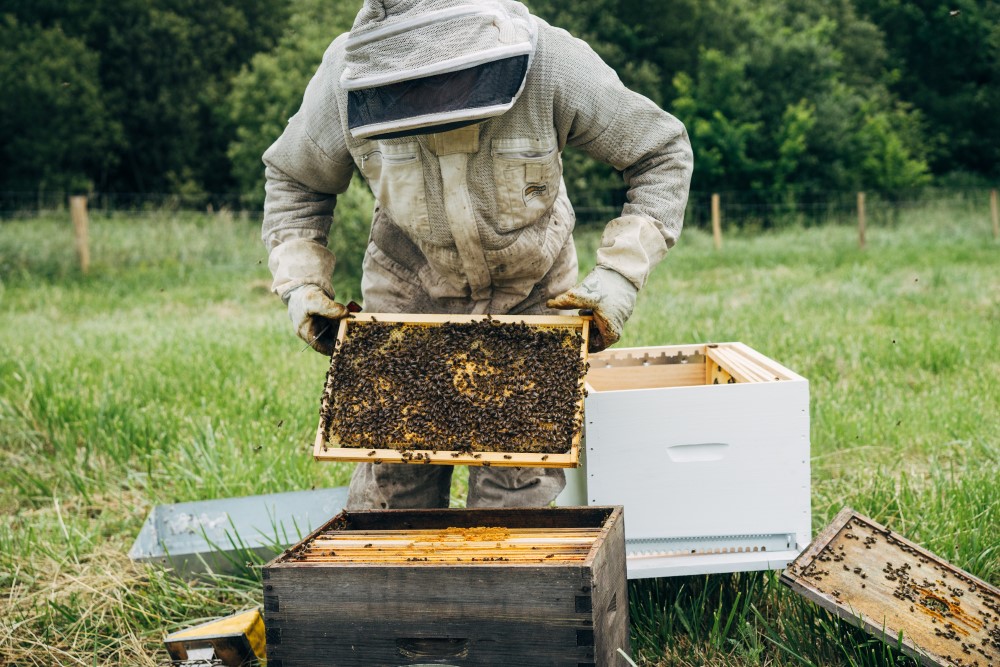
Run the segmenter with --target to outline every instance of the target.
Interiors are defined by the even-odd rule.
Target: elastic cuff
[[[608,224],[602,236],[601,246],[597,252],[597,265],[613,270],[630,281],[638,290],[643,287],[652,268],[662,260],[668,249],[666,242],[656,226],[651,220],[640,216],[630,215],[617,218]]]
[[[282,302],[287,305],[293,293],[311,283],[302,283],[294,286],[294,284],[279,295]]]
[[[296,239],[281,244],[272,249],[269,255],[268,264],[274,278],[271,289],[285,300],[289,291],[307,284],[314,284],[332,298],[334,291],[331,280],[331,276],[335,266],[335,257],[329,249],[313,241],[304,239]]]
[[[604,283],[614,283],[616,287],[625,290],[630,289],[637,292],[639,290],[634,283],[629,277],[625,276],[615,269],[607,266],[599,265],[592,270],[596,273],[600,272],[601,276],[600,280]]]

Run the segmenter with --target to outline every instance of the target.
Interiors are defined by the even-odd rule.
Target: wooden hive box
[[[313,450],[316,460],[385,463],[454,465],[569,467],[577,465],[582,428],[583,380],[586,369],[589,318],[569,316],[431,315],[358,313],[342,321],[322,400],[321,418]]]
[[[497,665],[576,667],[627,665],[617,649],[629,652],[629,624],[625,568],[623,510],[619,507],[579,508],[345,511],[263,568],[264,602],[269,667],[388,666],[432,664],[493,667]]]
[[[561,505],[623,505],[628,513],[626,536],[629,578],[637,578],[783,568],[809,543],[811,534],[809,412],[808,381],[787,368],[743,344],[729,343],[611,349],[589,356],[590,368],[586,376],[585,429],[580,467],[567,473],[567,488],[556,502]]]

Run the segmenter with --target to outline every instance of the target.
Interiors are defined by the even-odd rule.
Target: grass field
[[[256,569],[231,577],[186,582],[163,570],[132,565],[125,555],[150,508],[155,504],[342,485],[350,467],[314,463],[308,455],[327,361],[295,339],[280,302],[268,292],[269,276],[255,221],[229,217],[152,215],[91,219],[93,264],[87,277],[76,271],[70,223],[60,216],[0,223],[0,665],[156,665],[163,632],[260,603]],[[892,225],[871,224],[867,249],[860,251],[851,227],[794,228],[768,234],[727,234],[722,251],[713,251],[710,235],[690,229],[644,290],[621,346],[741,340],[811,380],[813,529],[819,529],[847,504],[994,584],[1000,584],[1000,255],[985,214],[958,207],[903,212]],[[837,621],[780,586],[774,574],[747,573],[636,582],[629,588],[634,648],[643,665],[912,665],[895,650]],[[579,233],[580,257],[591,262],[597,233]]]

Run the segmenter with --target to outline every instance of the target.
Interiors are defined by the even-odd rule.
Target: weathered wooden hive
[[[617,649],[629,651],[628,610],[625,565],[623,512],[620,507],[578,508],[348,511],[339,515],[263,568],[264,602],[269,667],[413,665],[438,664],[485,667],[499,665],[580,667],[625,664]]]
[[[324,391],[314,456],[319,460],[383,463],[565,467],[575,466],[579,455],[587,353],[588,318],[562,316],[410,315],[356,314],[342,323]]]

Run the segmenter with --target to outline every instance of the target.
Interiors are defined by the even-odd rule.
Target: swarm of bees
[[[353,321],[332,358],[325,385],[321,415],[328,441],[348,448],[409,450],[438,450],[470,453],[490,451],[550,453],[567,453],[582,424],[581,407],[587,363],[581,358],[582,334],[578,329],[499,322],[488,319],[465,323],[446,323],[434,326],[393,322]]]

